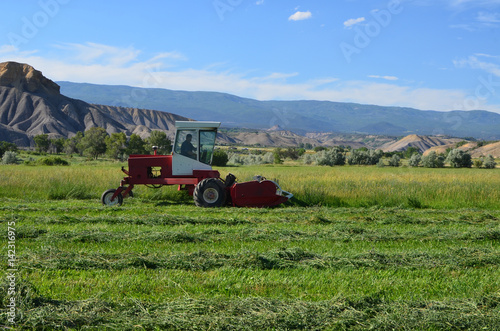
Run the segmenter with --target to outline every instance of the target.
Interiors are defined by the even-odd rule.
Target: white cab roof
[[[189,129],[215,129],[220,127],[221,123],[219,122],[198,121],[177,121],[175,122],[175,126],[176,128]]]

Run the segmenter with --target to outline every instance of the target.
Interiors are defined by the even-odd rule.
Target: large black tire
[[[101,197],[101,201],[103,204],[104,205],[109,206],[122,205],[123,201],[123,197],[121,193],[117,195],[117,196],[112,202],[111,199],[112,197],[116,191],[116,189],[109,189],[103,193]]]
[[[197,206],[202,207],[220,207],[225,205],[226,201],[226,192],[225,187],[221,180],[217,178],[206,178],[197,184],[194,190],[193,195],[194,201]]]

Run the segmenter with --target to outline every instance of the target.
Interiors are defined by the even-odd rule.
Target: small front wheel
[[[197,184],[194,190],[193,195],[194,201],[197,206],[202,207],[220,207],[224,205],[226,201],[226,191],[224,185],[220,179],[214,178],[206,178]]]
[[[116,189],[109,189],[103,193],[101,197],[101,201],[103,205],[110,206],[121,205],[123,202],[123,197],[121,193],[120,193],[116,196],[114,200],[111,200],[116,191]]]

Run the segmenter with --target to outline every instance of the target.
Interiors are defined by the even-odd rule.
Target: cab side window
[[[176,143],[174,148],[174,152],[193,159],[198,159],[198,138],[196,130],[177,130]]]

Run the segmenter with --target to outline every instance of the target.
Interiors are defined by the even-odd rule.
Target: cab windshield
[[[211,164],[215,142],[216,136],[216,131],[200,131],[200,157],[199,161],[206,164]]]

